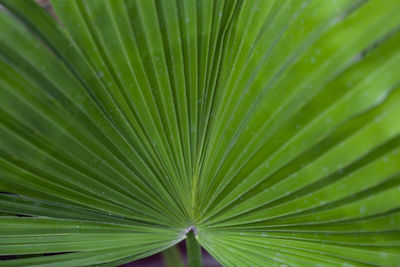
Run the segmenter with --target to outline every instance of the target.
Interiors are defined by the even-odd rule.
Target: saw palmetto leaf
[[[188,237],[189,261],[194,267],[200,264],[198,243],[225,266],[400,266],[400,15],[400,0],[200,0],[55,0],[51,2],[58,18],[53,17],[31,0],[1,0],[0,25],[0,192],[0,254],[24,256],[20,258],[0,261],[0,266],[116,266],[166,250]]]

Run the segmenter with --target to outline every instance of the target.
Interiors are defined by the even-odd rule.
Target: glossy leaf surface
[[[160,252],[185,239],[188,231],[194,228],[197,241],[224,266],[400,266],[400,0],[146,0],[52,0],[56,20],[31,0],[0,0],[3,8],[0,12],[0,192],[0,255],[28,255],[0,262],[0,266],[115,266]]]

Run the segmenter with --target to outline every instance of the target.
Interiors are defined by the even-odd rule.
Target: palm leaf
[[[309,0],[266,1],[190,0],[53,0],[52,5],[57,15],[56,20],[32,0],[1,0],[0,29],[0,192],[0,255],[27,255],[22,258],[1,261],[0,266],[73,266],[96,265],[115,266],[160,252],[187,238],[190,265],[200,266],[198,242],[224,266],[370,266],[400,266],[400,31],[400,2],[396,0],[343,0],[331,1]],[[177,251],[167,250],[174,254],[165,258],[173,261]]]

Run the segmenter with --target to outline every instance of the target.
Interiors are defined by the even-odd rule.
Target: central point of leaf
[[[193,232],[196,237],[198,232],[196,227],[192,225],[193,226],[188,227],[185,231],[185,234],[187,234],[191,231],[193,231]]]

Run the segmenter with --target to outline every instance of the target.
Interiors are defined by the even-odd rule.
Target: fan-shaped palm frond
[[[95,265],[114,266],[163,251],[188,237],[190,264],[199,265],[197,242],[225,266],[400,266],[400,0],[68,0],[52,0],[57,19],[30,0],[1,0],[0,24],[0,192],[0,251],[0,255],[25,255],[21,258],[1,261],[0,266],[74,266]]]

